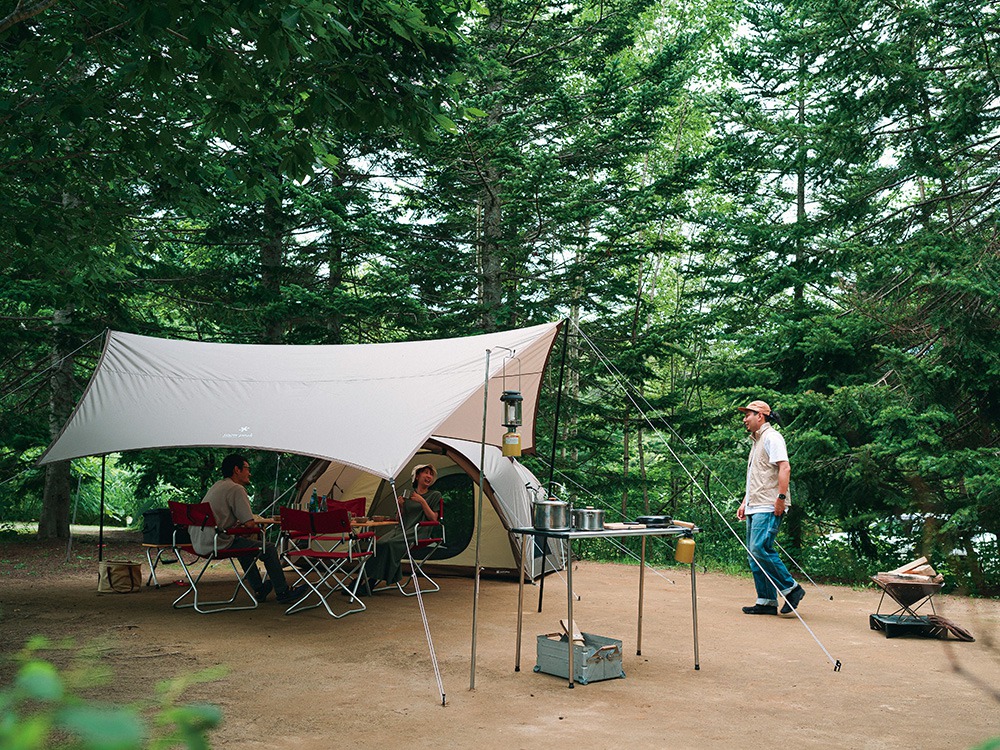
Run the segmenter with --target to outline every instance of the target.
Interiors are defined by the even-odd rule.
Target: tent
[[[538,392],[559,322],[515,330],[461,338],[379,344],[314,346],[225,344],[161,339],[111,331],[100,361],[83,397],[58,437],[39,460],[39,464],[136,449],[193,446],[280,451],[332,460],[392,481],[431,435],[480,443],[485,429],[485,443],[500,447],[503,434],[501,392],[506,389],[520,389],[523,399],[522,450],[533,451]],[[483,400],[487,381],[489,397]]]
[[[410,461],[396,479],[396,488],[408,488],[413,465],[428,463],[435,466],[439,477],[434,489],[441,491],[445,502],[447,543],[436,551],[424,569],[445,574],[466,575],[474,572],[479,468],[481,460],[485,456],[483,518],[480,539],[480,564],[482,571],[491,575],[516,577],[520,561],[520,544],[509,532],[510,528],[530,526],[532,490],[542,486],[534,474],[518,461],[504,457],[499,448],[461,440],[431,437]],[[314,490],[320,495],[337,500],[366,497],[368,514],[395,515],[392,487],[387,480],[350,467],[341,462],[318,459],[303,473],[297,488],[298,503],[305,507]],[[564,567],[564,547],[549,540],[548,555],[544,570],[549,572]],[[526,561],[525,572],[533,578],[542,574],[541,548],[536,547],[531,560]]]

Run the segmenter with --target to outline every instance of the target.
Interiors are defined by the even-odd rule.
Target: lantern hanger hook
[[[520,359],[516,355],[516,351],[502,346],[497,346],[496,349],[501,349],[507,352],[503,360],[501,373],[503,390],[507,390],[506,385],[506,366],[509,361],[513,360],[517,362],[517,390],[521,391],[521,382]]]

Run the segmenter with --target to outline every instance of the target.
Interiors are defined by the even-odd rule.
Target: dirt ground
[[[869,629],[868,617],[880,603],[875,588],[810,587],[800,610],[804,620],[742,615],[739,606],[753,602],[752,580],[713,573],[697,575],[699,669],[695,671],[690,572],[681,568],[646,575],[642,654],[636,656],[638,567],[584,562],[574,568],[575,619],[583,631],[623,640],[625,678],[568,687],[566,680],[535,672],[535,635],[555,631],[566,610],[565,583],[557,576],[547,578],[543,613],[537,613],[538,587],[528,587],[520,672],[514,672],[518,586],[510,581],[482,580],[479,601],[475,688],[471,690],[473,581],[460,578],[442,578],[443,591],[423,597],[448,705],[442,706],[416,599],[383,592],[368,599],[369,611],[335,621],[320,608],[288,617],[272,599],[256,610],[206,615],[171,608],[180,572],[176,564],[158,569],[165,586],[127,595],[96,594],[96,548],[92,539],[79,539],[67,564],[65,545],[14,543],[0,546],[0,682],[8,684],[14,668],[10,657],[35,633],[95,646],[115,679],[101,694],[124,703],[153,697],[155,683],[218,665],[229,667],[224,677],[187,688],[185,700],[220,705],[225,723],[211,736],[214,748],[291,748],[313,750],[343,744],[360,748],[609,748],[824,747],[859,748],[973,748],[1000,734],[1000,601],[938,596],[937,611],[973,633],[976,643],[893,637]],[[106,557],[139,559],[138,537],[109,538]],[[211,573],[222,592],[224,570]],[[54,662],[66,662],[65,652],[52,652]]]

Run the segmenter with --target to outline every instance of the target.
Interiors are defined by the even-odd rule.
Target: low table
[[[574,540],[631,537],[642,537],[641,562],[639,573],[639,591],[637,625],[637,656],[641,654],[643,602],[646,543],[646,537],[689,537],[700,529],[674,526],[648,528],[644,527],[633,527],[586,531],[571,530],[559,531],[541,530],[529,527],[511,529],[511,533],[521,535],[521,568],[519,577],[516,654],[515,661],[515,672],[520,671],[525,565],[528,537],[566,540],[568,548],[568,563],[566,568],[567,588],[567,623],[573,624],[572,547]],[[695,563],[690,564],[695,671],[700,669],[698,644],[696,581]],[[568,648],[568,688],[574,688],[573,648]]]

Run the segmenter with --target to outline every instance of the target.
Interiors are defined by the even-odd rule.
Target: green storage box
[[[584,644],[574,644],[574,681],[583,684],[607,679],[624,678],[622,651],[622,641],[588,633],[582,633]],[[565,634],[546,634],[537,636],[537,661],[533,671],[540,672],[568,679],[569,639]]]

